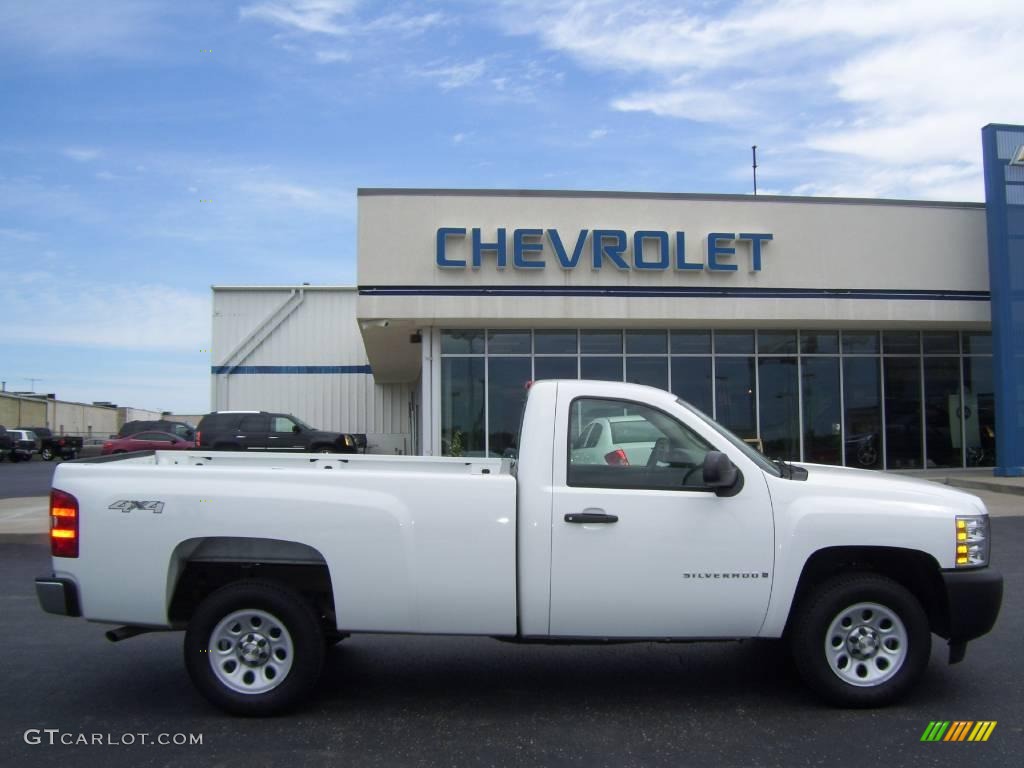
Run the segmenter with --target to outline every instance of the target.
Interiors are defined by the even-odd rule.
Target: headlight
[[[990,547],[989,516],[957,516],[956,521],[956,567],[963,568],[984,566],[988,564]]]

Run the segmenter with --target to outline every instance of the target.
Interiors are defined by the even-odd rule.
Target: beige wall
[[[358,199],[358,285],[382,285],[660,286],[673,285],[716,287],[988,290],[986,223],[984,207],[976,204],[899,203],[880,201],[843,202],[802,198],[615,196],[518,195],[363,194]],[[707,234],[714,232],[773,233],[774,240],[764,245],[763,270],[751,272],[748,246],[741,246],[730,260],[740,268],[732,272],[619,270],[606,263],[602,270],[591,269],[589,237],[580,266],[568,271],[559,266],[545,237],[545,269],[512,269],[512,234],[516,228],[557,229],[570,251],[581,229],[652,230],[685,233],[687,261],[706,262]],[[493,243],[498,227],[507,229],[508,268],[499,271],[491,254],[481,269],[441,269],[435,263],[436,230],[440,227],[465,227],[466,237],[448,239],[446,252],[451,258],[469,260],[471,227],[480,227],[483,241]],[[427,309],[438,301],[425,304],[408,298],[408,310]],[[769,305],[761,311],[771,316],[779,310]]]
[[[28,426],[46,426],[46,402],[42,401],[0,393],[0,424],[8,428]]]
[[[48,403],[48,417],[50,429],[56,433],[102,437],[117,433],[119,425],[117,408],[55,400]]]
[[[358,283],[361,289],[371,286],[466,286],[667,288],[696,287],[707,289],[751,288],[966,291],[989,291],[985,209],[979,204],[704,195],[635,195],[582,193],[416,191],[360,190],[358,214]],[[409,381],[419,375],[421,348],[408,342],[412,330],[429,327],[742,327],[982,329],[990,326],[989,301],[941,298],[871,298],[711,296],[549,296],[427,295],[384,296],[360,294],[357,310],[366,350],[377,381]],[[588,237],[579,266],[569,271],[560,267],[546,235],[543,239],[545,269],[513,269],[513,233],[516,228],[556,229],[570,253],[581,229],[625,229],[630,243],[624,259],[631,263],[632,233],[642,230],[668,231],[673,266],[676,231],[685,232],[686,260],[707,264],[707,235],[712,232],[771,233],[775,239],[763,245],[761,271],[751,271],[751,245],[736,242],[737,254],[725,260],[739,267],[734,271],[618,270],[606,261],[600,271],[591,268],[592,236]],[[471,261],[471,228],[480,227],[483,242],[495,242],[498,227],[506,230],[508,267],[499,270],[491,253],[480,269],[437,267],[436,235],[439,227],[465,227],[466,237],[447,239],[446,256]]]

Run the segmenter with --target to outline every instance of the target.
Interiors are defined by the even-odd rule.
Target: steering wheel
[[[646,468],[653,468],[657,466],[658,461],[662,460],[667,454],[670,447],[669,441],[667,437],[661,437],[656,440],[646,463]]]
[[[690,477],[696,472],[702,472],[703,468],[703,464],[697,464],[689,469],[683,477],[681,482],[681,486],[689,486]]]

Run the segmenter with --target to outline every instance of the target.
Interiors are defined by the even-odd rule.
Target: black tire
[[[326,445],[318,445],[311,448],[310,451],[314,453],[327,454],[331,454],[337,452],[332,446]]]
[[[899,699],[920,679],[928,664],[931,648],[931,633],[928,618],[918,599],[902,585],[882,575],[861,572],[840,575],[814,588],[797,607],[790,630],[790,643],[795,666],[805,683],[819,696],[834,706],[860,708],[884,706]]]
[[[55,458],[52,449],[47,448],[43,448],[40,453],[41,457],[46,461],[51,461]]]
[[[278,714],[298,706],[309,696],[318,681],[325,655],[324,635],[317,615],[310,604],[291,588],[275,582],[256,580],[246,580],[229,584],[212,593],[200,604],[189,623],[184,640],[185,663],[193,683],[211,703],[231,714],[258,717]],[[279,681],[268,681],[255,675],[268,675],[274,660],[262,667],[247,668],[239,662],[234,663],[246,674],[253,673],[255,685],[275,685],[268,690],[252,693],[240,692],[229,687],[213,668],[219,657],[212,656],[213,633],[220,623],[235,612],[258,611],[270,617],[267,642],[276,628],[272,622],[280,623],[290,644],[289,667],[279,675]],[[239,633],[238,647],[222,658],[226,665],[238,657],[237,652],[247,635]],[[268,647],[274,655],[280,650],[271,643]],[[259,631],[256,624],[247,631]]]
[[[20,461],[21,457],[16,453],[11,452],[10,459],[11,463],[16,463]]]

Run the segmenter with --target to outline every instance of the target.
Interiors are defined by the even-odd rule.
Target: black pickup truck
[[[0,425],[0,461],[10,458],[13,451],[14,441],[12,437],[3,425]]]
[[[40,454],[44,460],[51,461],[55,458],[68,459],[76,458],[83,445],[83,438],[63,435],[54,435],[49,428],[41,427],[21,427],[21,429],[28,429],[34,432],[41,442]]]

